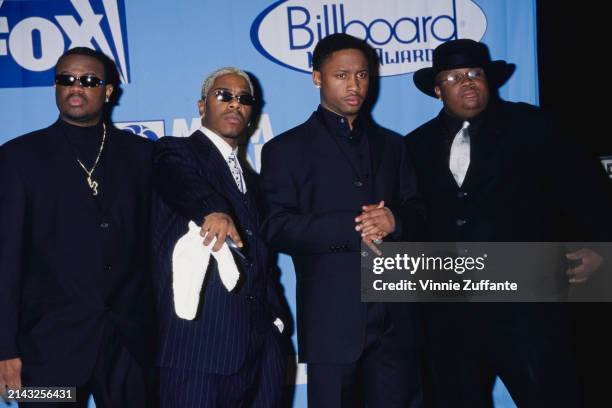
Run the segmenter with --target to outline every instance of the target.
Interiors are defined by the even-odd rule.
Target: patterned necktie
[[[245,194],[246,189],[246,185],[245,187],[241,169],[238,167],[238,163],[236,153],[236,151],[232,151],[229,156],[227,160],[230,170],[240,192]]]
[[[468,169],[470,162],[470,138],[468,130],[469,122],[464,121],[462,127],[456,135],[452,143],[450,152],[449,163],[449,168],[458,186],[461,187]]]

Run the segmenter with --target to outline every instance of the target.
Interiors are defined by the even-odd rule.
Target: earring
[[[316,88],[320,89],[321,87],[321,86],[318,82],[316,85]]]
[[[109,103],[109,98],[107,95],[105,102],[108,103]]]

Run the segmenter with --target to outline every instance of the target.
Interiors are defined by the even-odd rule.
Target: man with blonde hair
[[[157,282],[161,340],[158,358],[160,373],[161,407],[277,407],[280,402],[287,358],[278,342],[282,324],[278,319],[282,296],[272,282],[267,248],[257,234],[259,227],[259,194],[255,174],[237,155],[239,139],[247,128],[255,102],[251,80],[244,71],[231,67],[220,69],[209,75],[204,82],[198,106],[203,126],[187,138],[166,137],[157,142],[154,159],[153,247],[155,256],[154,266]],[[187,277],[193,268],[183,268],[195,259],[195,271],[205,272],[205,279],[200,275],[199,292],[190,292],[195,283]],[[178,249],[184,238],[188,240],[195,227],[195,246],[190,250]],[[225,243],[228,238],[235,243],[236,256],[232,257]],[[208,267],[197,262],[201,257],[200,251],[207,251]],[[237,281],[227,277],[233,269],[238,271]],[[182,293],[180,288],[186,288],[189,293]],[[178,259],[185,253],[186,259]]]

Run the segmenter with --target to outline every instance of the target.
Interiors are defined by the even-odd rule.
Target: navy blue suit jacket
[[[161,340],[158,362],[159,366],[219,374],[232,374],[241,367],[246,355],[252,330],[265,331],[273,329],[274,318],[280,314],[281,294],[270,278],[267,248],[257,234],[260,220],[256,174],[250,171],[246,163],[241,163],[247,187],[247,193],[243,194],[239,191],[225,160],[211,141],[199,130],[187,138],[165,137],[157,142],[154,158],[154,194],[152,223],[154,264],[160,320]],[[215,262],[211,262],[201,294],[199,311],[193,321],[181,319],[175,314],[173,301],[171,262],[173,249],[179,238],[187,232],[190,219],[200,226],[205,216],[214,212],[222,212],[231,216],[245,245],[243,252],[250,261],[244,262],[236,258],[241,274],[238,286],[229,293],[221,283]]]
[[[421,206],[417,196],[415,178],[401,137],[372,124],[367,131],[372,168],[372,190],[357,181],[353,168],[338,146],[337,137],[329,132],[316,112],[304,123],[276,137],[265,145],[262,152],[262,188],[266,197],[268,212],[263,228],[265,237],[274,249],[291,255],[296,270],[297,284],[296,292],[299,351],[300,360],[310,363],[349,363],[355,361],[364,349],[366,330],[366,303],[361,303],[360,268],[361,237],[355,230],[355,217],[360,214],[362,205],[378,203],[381,199],[393,211],[400,233],[406,238],[420,226],[423,216]]]
[[[0,305],[3,321],[0,338],[0,360],[21,356],[24,378],[51,385],[70,385],[81,384],[90,377],[106,327],[112,325],[132,354],[145,364],[153,353],[153,301],[147,250],[152,143],[111,127],[107,127],[107,143],[103,154],[104,178],[99,188],[104,191],[101,205],[95,200],[86,182],[83,170],[78,166],[75,153],[57,122],[51,126],[9,141],[0,148]]]

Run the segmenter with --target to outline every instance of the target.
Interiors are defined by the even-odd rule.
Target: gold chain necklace
[[[106,127],[103,122],[103,132],[101,144],[97,156],[93,165],[89,171],[77,156],[77,161],[80,166],[85,172],[87,176],[86,180],[89,186],[92,190],[92,194],[97,197],[98,193],[98,182],[92,179],[92,175],[94,171],[97,166],[102,153],[105,141],[106,133]]]

